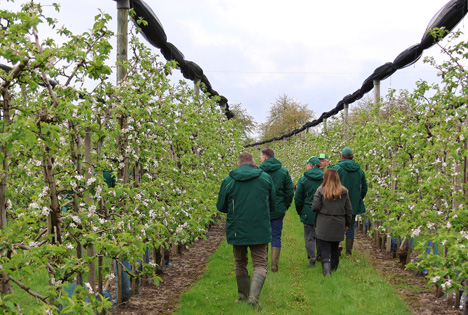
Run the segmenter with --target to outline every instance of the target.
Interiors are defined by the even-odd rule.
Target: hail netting
[[[381,81],[387,78],[400,69],[410,66],[419,60],[422,54],[423,50],[427,49],[434,45],[438,40],[431,35],[429,31],[435,28],[444,28],[449,32],[463,19],[467,12],[467,0],[451,0],[437,12],[428,25],[420,42],[408,48],[402,52],[395,58],[393,62],[388,62],[381,66],[375,69],[373,73],[363,81],[361,88],[357,90],[352,94],[347,95],[340,100],[332,110],[323,113],[319,118],[305,124],[301,127],[289,133],[267,140],[247,145],[244,147],[250,147],[288,138],[301,132],[311,127],[319,125],[323,120],[335,115],[343,109],[345,104],[350,104],[360,99],[365,94],[373,89],[373,81],[377,80]]]
[[[158,18],[149,6],[143,0],[130,0],[130,6],[135,12],[138,18],[142,17],[147,23],[147,25],[137,25],[141,30],[144,37],[149,43],[159,49],[166,60],[175,60],[178,64],[180,70],[185,78],[197,82],[197,81],[201,82],[205,85],[204,92],[212,96],[220,96],[218,103],[220,107],[224,108],[227,117],[231,118],[235,116],[229,109],[228,101],[226,97],[220,95],[217,91],[213,90],[212,86],[208,79],[204,74],[202,68],[194,62],[186,60],[182,52],[173,44],[167,41],[167,37],[163,28]]]

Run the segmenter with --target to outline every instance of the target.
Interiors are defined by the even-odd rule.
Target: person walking
[[[330,167],[330,163],[329,158],[327,154],[322,153],[317,156],[317,157],[320,161],[320,169],[324,172]],[[317,239],[316,243],[317,253],[317,260],[321,261],[321,251],[320,244]],[[339,245],[340,253],[341,254],[342,247],[343,248],[341,244]]]
[[[317,213],[316,224],[316,236],[319,241],[321,248],[321,259],[323,274],[325,276],[331,275],[331,272],[338,270],[339,260],[339,242],[344,239],[344,233],[351,227],[352,221],[352,208],[351,203],[347,189],[342,185],[337,170],[329,168],[325,171],[323,182],[317,190],[314,196],[312,210]]]
[[[276,203],[275,188],[271,177],[256,166],[253,157],[250,153],[244,152],[239,155],[237,162],[238,168],[231,171],[227,177],[223,179],[218,196],[217,209],[223,213],[227,213],[226,224],[226,236],[228,244],[233,245],[233,254],[235,262],[235,272],[239,294],[238,302],[246,301],[260,310],[258,299],[267,275],[268,255],[268,244],[272,240],[271,232],[270,213],[275,211]],[[248,260],[248,249],[249,247],[253,264],[252,282],[247,269]]]
[[[316,213],[313,212],[311,206],[314,199],[314,196],[317,189],[323,182],[323,173],[320,167],[320,159],[313,157],[306,161],[307,165],[307,169],[303,176],[298,181],[296,189],[296,193],[294,199],[297,212],[304,227],[304,231],[305,247],[309,263],[307,267],[311,268],[315,266],[316,258],[316,246],[315,227]]]
[[[352,150],[349,148],[344,148],[341,153],[341,161],[330,167],[337,170],[341,181],[342,185],[348,189],[350,199],[352,206],[352,223],[350,228],[346,233],[346,254],[351,256],[355,235],[355,224],[357,215],[365,213],[365,207],[363,199],[365,198],[368,188],[365,173],[361,168],[360,165],[353,160],[354,156]]]
[[[260,168],[271,176],[276,190],[276,210],[270,213],[271,226],[272,230],[271,253],[271,272],[278,272],[278,266],[282,244],[281,246],[281,240],[283,225],[283,220],[286,212],[290,207],[294,194],[294,185],[287,169],[283,167],[281,162],[275,158],[274,150],[267,148],[261,150],[260,160],[261,160]]]

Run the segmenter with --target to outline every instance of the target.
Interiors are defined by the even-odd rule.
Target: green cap
[[[312,157],[307,160],[303,162],[306,163],[311,164],[315,166],[317,165],[320,165],[321,162],[320,161],[317,157]]]
[[[317,158],[322,159],[327,159],[328,160],[329,159],[328,155],[321,153],[323,154],[319,154],[317,157]]]
[[[353,154],[352,150],[349,148],[344,148],[341,153],[342,155]]]

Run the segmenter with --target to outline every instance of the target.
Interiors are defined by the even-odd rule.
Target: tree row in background
[[[143,260],[144,253],[150,253],[173,244],[188,244],[204,236],[216,213],[215,202],[220,181],[232,167],[241,148],[243,131],[234,120],[228,121],[215,102],[204,95],[197,95],[185,82],[171,83],[170,78],[174,63],[162,63],[135,36],[131,37],[129,61],[123,65],[128,73],[118,86],[109,79],[115,69],[108,64],[113,51],[109,41],[115,35],[109,28],[110,16],[101,12],[95,18],[95,23],[88,32],[76,35],[43,14],[41,6],[30,2],[19,12],[0,11],[0,55],[13,67],[11,71],[0,70],[0,214],[0,313],[52,313],[61,308],[68,313],[92,313],[109,309],[113,302],[102,298],[104,287],[113,281],[117,270],[121,269],[134,279],[142,273],[157,281],[155,260]],[[39,29],[47,26],[54,38],[42,38]],[[31,288],[31,283],[42,276],[43,282],[37,290]],[[73,295],[67,294],[62,288],[69,288],[70,283],[77,284]],[[131,269],[124,266],[123,261],[129,262]]]

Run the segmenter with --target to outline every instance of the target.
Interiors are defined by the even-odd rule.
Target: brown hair
[[[340,178],[338,172],[334,169],[329,168],[325,171],[324,176],[324,180],[321,186],[322,188],[322,193],[325,199],[331,201],[336,200],[341,197],[343,190],[348,191],[341,183]]]
[[[252,163],[253,165],[254,161],[252,154],[251,154],[247,152],[244,152],[240,154],[237,161],[239,166],[240,165],[251,163]]]
[[[261,154],[267,157],[268,158],[274,158],[275,155],[273,150],[269,148],[265,148],[261,150]]]

